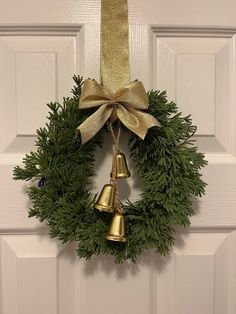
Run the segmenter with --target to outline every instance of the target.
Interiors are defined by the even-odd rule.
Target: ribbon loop
[[[154,126],[160,126],[160,123],[153,117],[150,114],[140,111],[148,108],[148,99],[143,84],[139,81],[135,81],[118,90],[118,91],[111,95],[103,86],[92,80],[85,80],[81,95],[79,105],[79,109],[85,109],[93,107],[99,107],[97,111],[84,121],[77,129],[81,136],[82,144],[85,143],[93,137],[103,126],[110,117],[114,117],[115,114],[121,122],[129,129],[136,134],[142,139],[144,139],[148,129]]]

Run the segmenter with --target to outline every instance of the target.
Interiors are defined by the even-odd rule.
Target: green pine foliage
[[[81,77],[75,75],[74,80],[76,84],[72,91],[73,97],[63,99],[63,105],[56,103],[47,104],[50,110],[46,126],[37,130],[36,151],[27,154],[23,161],[23,167],[17,166],[14,170],[14,180],[33,180],[38,183],[28,188],[28,194],[33,206],[29,209],[29,217],[35,216],[42,222],[46,222],[49,227],[51,237],[56,237],[64,243],[74,241],[78,243],[77,252],[80,257],[88,259],[94,255],[113,255],[117,264],[129,259],[135,262],[137,258],[144,250],[154,248],[158,254],[166,255],[174,242],[174,226],[179,225],[184,227],[189,225],[189,217],[195,214],[192,205],[192,196],[203,196],[206,184],[202,181],[200,169],[207,164],[202,153],[198,152],[191,138],[197,129],[192,124],[190,117],[183,117],[178,111],[175,103],[167,101],[165,92],[153,91],[148,92],[149,104],[148,112],[157,118],[161,124],[161,128],[151,128],[144,141],[126,129],[130,134],[129,148],[130,152],[130,158],[136,163],[136,170],[141,179],[141,192],[139,200],[132,204],[129,200],[123,206],[127,231],[127,243],[107,241],[105,237],[112,217],[109,213],[101,213],[93,208],[96,196],[91,193],[91,187],[95,173],[94,168],[97,147],[102,146],[104,133],[106,126],[90,141],[82,146],[79,137],[75,135],[75,129],[95,110],[78,110],[78,103],[83,82]]]

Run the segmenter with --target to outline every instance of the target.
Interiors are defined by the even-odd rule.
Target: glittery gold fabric
[[[101,0],[101,85],[93,80],[86,80],[82,90],[79,105],[80,110],[93,107],[99,107],[96,111],[81,124],[77,129],[78,133],[81,135],[82,143],[84,143],[91,139],[103,126],[109,118],[113,122],[118,119],[129,129],[143,139],[144,139],[148,129],[154,126],[160,126],[159,122],[149,114],[142,111],[148,108],[148,99],[143,85],[139,80],[129,84],[129,66],[128,15],[128,0]]]
[[[126,127],[136,134],[142,139],[144,139],[148,129],[154,126],[160,126],[159,122],[154,117],[147,113],[142,111],[148,108],[148,99],[143,84],[139,81],[135,81],[119,89],[115,93],[111,93],[103,86],[93,80],[86,79],[81,94],[79,105],[79,109],[85,109],[93,107],[99,107],[96,111],[83,122],[77,129],[81,136],[82,143],[84,143],[91,139],[103,126],[110,117],[115,115]]]
[[[128,0],[101,0],[101,54],[100,58],[101,74],[101,82],[106,88],[109,93],[115,93],[119,89],[130,83],[129,74],[129,47],[128,34],[129,30],[128,23]]]

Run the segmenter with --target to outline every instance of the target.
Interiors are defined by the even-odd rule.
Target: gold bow
[[[148,99],[143,84],[139,81],[135,81],[118,90],[118,91],[111,95],[102,85],[93,80],[87,79],[84,83],[79,103],[79,109],[85,109],[93,107],[99,107],[97,111],[96,111],[83,122],[77,129],[81,136],[81,139],[83,144],[90,140],[103,126],[109,118],[115,116],[129,129],[136,134],[142,139],[144,139],[148,129],[154,126],[160,126],[160,124],[154,117],[147,113],[140,111],[148,108]]]

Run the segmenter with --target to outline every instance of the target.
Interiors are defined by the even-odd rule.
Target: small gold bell
[[[113,212],[114,208],[115,191],[115,187],[111,184],[105,184],[103,188],[99,196],[99,197],[94,206],[97,209],[101,211],[112,212]]]
[[[108,240],[122,242],[126,242],[125,232],[125,228],[124,217],[121,213],[115,213],[115,214],[113,217],[109,230],[108,234],[106,235],[106,239]]]
[[[116,176],[118,178],[126,178],[130,177],[130,172],[127,165],[126,159],[124,154],[119,152],[116,157],[116,163],[117,167]]]

